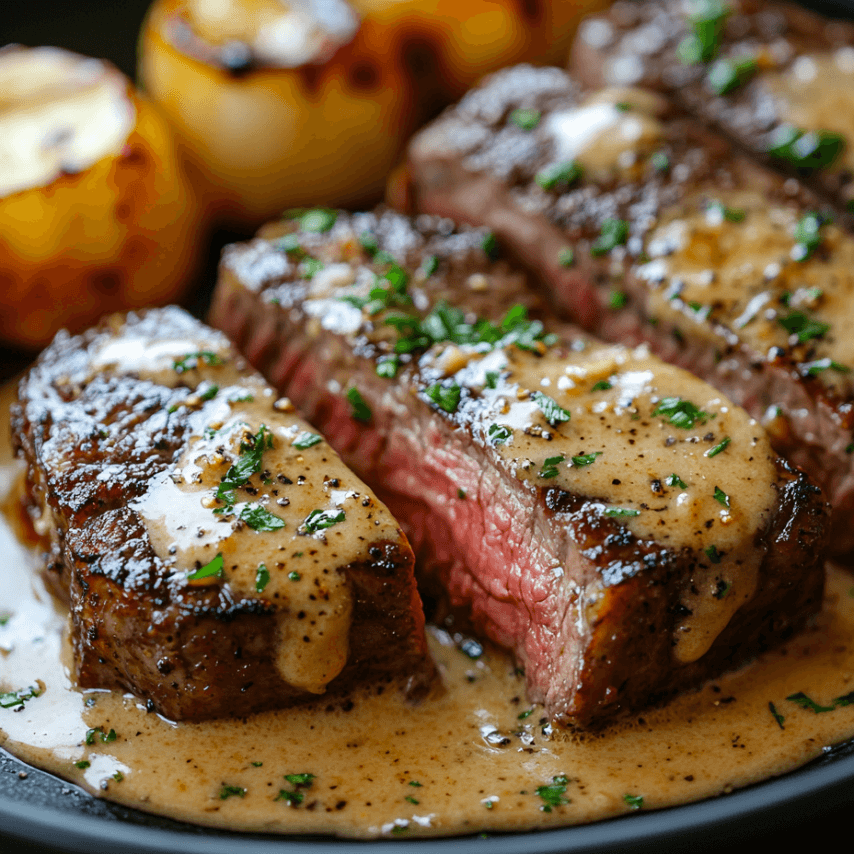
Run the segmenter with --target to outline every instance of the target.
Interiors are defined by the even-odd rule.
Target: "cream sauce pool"
[[[327,710],[324,705],[265,713],[243,720],[175,724],[147,711],[133,696],[105,690],[79,690],[71,683],[67,616],[41,585],[37,555],[16,537],[13,488],[20,471],[3,450],[1,476],[6,509],[0,528],[0,548],[5,566],[0,585],[0,692],[38,693],[20,705],[5,695],[0,713],[0,737],[5,748],[22,759],[77,783],[94,794],[153,813],[209,826],[278,833],[314,832],[349,837],[410,837],[568,825],[705,798],[787,771],[819,755],[825,746],[854,737],[854,705],[836,701],[854,691],[854,577],[831,566],[825,607],[817,625],[777,652],[655,710],[591,737],[554,730],[525,696],[523,681],[505,654],[488,647],[474,657],[462,653],[459,639],[433,628],[430,642],[447,690],[419,706],[409,706],[394,692],[353,697],[352,707]],[[788,698],[801,692],[828,711],[817,713]],[[0,440],[8,448],[5,425]]]

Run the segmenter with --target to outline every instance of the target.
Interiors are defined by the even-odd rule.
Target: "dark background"
[[[600,852],[683,852],[724,851],[730,854],[841,851],[854,849],[851,826],[854,819],[854,774],[845,782],[835,781],[816,787],[814,778],[794,776],[788,785],[771,792],[762,808],[725,821],[711,821],[694,831],[684,826],[669,834],[662,823],[650,828],[646,838],[623,842],[592,845]],[[146,828],[179,829],[180,825],[147,817],[96,799],[44,773],[30,769],[0,751],[0,854],[51,854],[68,851],[101,852],[170,851],[168,847],[149,848]],[[0,44],[56,45],[113,62],[132,78],[135,74],[136,40],[149,0],[0,0]],[[421,842],[365,844],[283,840],[279,845],[270,840],[269,845],[284,851],[326,852],[361,849],[367,852],[405,849],[417,854]],[[183,844],[175,845],[175,852],[204,850],[241,853],[241,838],[189,828]],[[555,850],[554,836],[529,836],[517,838],[519,854],[534,854],[541,849]],[[492,840],[459,840],[454,850],[460,853],[507,847],[511,839],[496,837]],[[13,375],[26,363],[26,356],[0,349],[0,381]],[[86,841],[74,823],[81,817],[96,817],[103,822],[103,838]],[[805,4],[832,14],[854,16],[854,0]],[[61,819],[52,827],[43,826],[28,813],[34,809]],[[130,829],[132,838],[109,838],[116,828]],[[810,790],[802,799],[792,800],[792,792],[800,786]],[[854,749],[842,760],[853,768]],[[701,825],[707,816],[695,812]],[[268,850],[266,841],[253,837]],[[30,839],[21,838],[29,829]]]

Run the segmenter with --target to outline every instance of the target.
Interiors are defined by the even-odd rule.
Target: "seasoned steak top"
[[[465,266],[467,288],[482,296],[508,295],[507,270],[486,257],[494,248],[490,236],[471,230],[441,234],[441,221],[423,217],[421,233],[404,218],[387,213],[379,217],[328,213],[322,229],[307,228],[305,218],[266,228],[262,238],[226,250],[223,269],[271,303],[297,308],[321,329],[346,337],[355,352],[373,359],[376,373],[397,386],[404,385],[456,429],[462,431],[527,490],[542,490],[552,510],[572,518],[609,519],[638,539],[693,556],[701,568],[694,576],[696,593],[686,592],[686,607],[696,631],[679,636],[700,639],[703,625],[724,625],[733,612],[753,595],[762,554],[755,545],[776,512],[778,501],[776,459],[761,428],[719,392],[682,370],[662,363],[645,350],[603,345],[582,339],[561,343],[520,306],[504,303],[500,316],[464,311],[436,298]],[[360,411],[358,381],[346,391],[358,419],[371,420],[371,410]],[[729,595],[711,596],[721,579]],[[615,567],[610,582],[621,580]],[[685,649],[686,661],[697,656]]]

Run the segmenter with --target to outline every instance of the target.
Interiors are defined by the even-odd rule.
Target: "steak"
[[[650,2],[618,2],[607,15],[589,19],[580,29],[570,57],[570,69],[588,90],[616,84],[648,87],[671,96],[687,111],[718,127],[760,158],[801,177],[832,200],[843,217],[854,199],[854,23],[830,20],[794,4],[748,0],[733,3],[705,0],[691,6],[678,0],[654,0]]]
[[[111,317],[81,336],[59,335],[21,382],[12,421],[17,453],[27,462],[27,499],[36,530],[49,542],[47,582],[70,606],[74,660],[79,686],[127,689],[163,715],[176,720],[236,716],[318,698],[343,697],[360,685],[399,681],[414,697],[428,690],[434,669],[426,649],[423,614],[414,579],[412,550],[390,513],[342,463],[329,445],[230,348],[226,338],[175,308]]]
[[[765,424],[777,451],[815,476],[834,508],[830,541],[836,554],[854,550],[854,439],[853,338],[847,333],[854,322],[854,239],[830,221],[815,195],[794,178],[787,179],[738,152],[728,140],[677,113],[662,96],[645,90],[615,87],[584,96],[576,82],[560,70],[521,66],[495,74],[412,140],[405,168],[390,185],[390,196],[399,207],[457,219],[492,229],[499,244],[536,274],[556,308],[605,339],[627,343],[648,342],[658,355],[703,377]]]
[[[546,307],[520,271],[489,257],[495,247],[492,235],[426,215],[415,222],[388,211],[352,215],[312,210],[264,228],[254,240],[225,248],[210,318],[280,390],[285,391],[394,510],[415,546],[423,588],[444,590],[451,609],[464,609],[476,631],[512,651],[526,674],[528,693],[552,719],[581,726],[596,725],[621,711],[636,710],[730,667],[789,636],[821,607],[824,505],[817,488],[774,455],[761,428],[717,391],[682,370],[659,362],[647,349],[599,344],[570,326],[545,326]]]

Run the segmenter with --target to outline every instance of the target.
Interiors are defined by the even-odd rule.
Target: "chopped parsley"
[[[208,401],[214,398],[218,394],[219,390],[219,385],[213,384],[206,389],[200,396],[201,401]]]
[[[802,375],[814,377],[827,370],[833,370],[842,373],[851,373],[851,368],[840,364],[829,358],[826,358],[802,364],[798,367]]]
[[[96,734],[102,743],[110,743],[117,740],[117,734],[115,730],[111,728],[106,734],[101,726],[87,730],[84,741],[86,745],[91,745],[95,743]]]
[[[582,467],[591,465],[598,456],[602,455],[603,452],[591,452],[593,453],[576,455],[571,457],[572,464],[575,466]]]
[[[537,173],[535,177],[536,183],[545,190],[550,190],[559,185],[568,187],[580,179],[582,172],[580,166],[573,161],[568,162],[551,164]]]
[[[311,279],[324,268],[324,264],[318,259],[308,256],[299,264],[299,273],[306,278]]]
[[[341,510],[335,512],[326,510],[314,509],[306,518],[301,526],[307,533],[312,534],[331,527],[346,520],[345,511]]]
[[[429,278],[430,276],[434,275],[438,268],[439,264],[439,258],[435,255],[430,255],[425,258],[420,268],[421,272],[425,278]]]
[[[606,507],[603,514],[608,517],[635,517],[640,515],[640,511],[636,509],[617,507]]]
[[[692,11],[687,20],[691,32],[680,44],[677,49],[680,60],[686,64],[694,64],[711,61],[717,55],[725,21],[730,11],[728,4],[722,0],[702,0],[693,6]]]
[[[235,501],[234,491],[245,484],[253,475],[261,471],[261,461],[264,451],[273,448],[273,439],[266,426],[262,424],[257,434],[249,434],[246,442],[241,442],[239,455],[236,461],[228,470],[219,485],[216,495],[217,499],[225,504],[227,508],[221,508],[220,512],[228,512],[233,508]]]
[[[544,812],[551,812],[553,808],[568,804],[570,800],[565,797],[568,783],[568,778],[564,775],[557,775],[552,778],[552,783],[549,785],[538,786],[535,791],[536,795],[540,797],[544,804],[539,808]]]
[[[591,252],[594,256],[600,256],[606,254],[618,246],[626,243],[629,233],[629,224],[624,220],[613,218],[607,218],[602,224],[599,237],[592,243]]]
[[[493,390],[497,388],[498,382],[500,377],[499,372],[495,371],[487,371],[485,374],[485,383],[486,387]]]
[[[315,208],[313,209],[289,211],[289,218],[298,220],[301,230],[308,232],[320,233],[328,231],[333,227],[337,219],[337,212],[333,210],[324,208]]]
[[[173,364],[173,368],[178,374],[197,368],[200,360],[206,365],[213,366],[224,364],[224,360],[217,354],[211,351],[199,351],[189,354],[179,359],[174,360]]]
[[[300,581],[301,577],[300,573],[294,570],[288,573],[288,579],[292,581]]]
[[[379,249],[377,238],[373,232],[365,231],[358,236],[359,243],[363,250],[371,257],[375,256]]]
[[[263,592],[270,580],[270,575],[265,563],[260,563],[256,571],[255,586],[256,591],[260,593]]]
[[[292,443],[292,446],[299,449],[307,449],[321,442],[322,438],[321,436],[307,431],[303,431],[296,437]]]
[[[563,408],[552,398],[539,391],[535,391],[531,396],[544,415],[548,423],[553,426],[561,422],[568,422],[571,418],[571,414]]]
[[[546,459],[540,472],[539,473],[539,477],[544,478],[551,478],[556,477],[559,473],[557,466],[566,460],[565,456],[561,455],[557,455]]]
[[[369,422],[372,417],[372,411],[357,388],[351,386],[346,393],[346,398],[350,404],[351,408],[351,416],[356,420],[362,422]]]
[[[536,708],[532,707],[518,714],[517,717],[518,720],[524,720],[531,716],[534,712]]]
[[[510,115],[510,121],[522,130],[530,131],[537,127],[541,118],[541,112],[537,110],[527,109],[516,109]]]
[[[784,724],[785,719],[783,715],[778,712],[773,702],[769,701],[768,706],[770,712],[774,718],[781,730],[785,729]]]
[[[124,775],[121,771],[117,771],[112,775],[112,779],[116,781],[117,782],[122,782],[124,779]]]
[[[188,575],[187,580],[194,581],[212,577],[222,578],[224,567],[223,553],[220,552],[208,563]]]
[[[31,686],[28,688],[10,692],[0,693],[0,708],[12,708],[18,706],[23,706],[26,701],[38,697],[41,692],[39,688]]]
[[[721,555],[719,551],[718,553],[717,547],[713,544],[705,549],[704,552],[711,562],[713,564],[719,564],[721,561]]]
[[[707,74],[706,80],[710,89],[717,95],[725,95],[740,87],[752,77],[757,69],[756,59],[752,57],[719,59],[712,65]]]
[[[414,780],[410,780],[408,784],[409,786],[416,787],[423,787],[421,786],[424,785],[419,782]]]
[[[420,804],[420,801],[410,795],[406,795],[404,800],[411,804],[416,805]]]
[[[822,241],[821,228],[828,222],[828,218],[817,212],[809,212],[800,219],[794,231],[795,245],[792,252],[793,259],[800,262],[808,260],[820,245]]]
[[[499,250],[498,241],[495,235],[491,232],[486,234],[481,243],[481,248],[485,255],[491,260],[495,260],[498,255]]]
[[[744,209],[736,208],[731,208],[716,199],[708,204],[707,211],[716,211],[723,220],[735,223],[741,222],[746,218],[746,213]]]
[[[595,383],[592,387],[591,391],[603,391],[612,389],[612,384],[607,380],[600,380]]]
[[[305,796],[303,792],[280,789],[278,794],[274,800],[278,801],[283,800],[287,802],[289,806],[299,806],[304,800]]]
[[[670,160],[666,153],[662,151],[658,151],[653,154],[650,161],[656,171],[665,172],[670,169]]]
[[[623,794],[623,800],[630,809],[641,809],[644,804],[644,796],[639,795]]]
[[[829,166],[838,158],[845,146],[845,138],[839,134],[823,130],[807,132],[790,125],[782,125],[771,133],[767,150],[772,155],[787,162],[797,170],[808,173]]]
[[[487,436],[490,443],[494,446],[506,443],[513,435],[512,429],[504,425],[493,424],[488,427]]]
[[[704,453],[707,458],[711,458],[716,456],[726,449],[726,448],[731,442],[731,438],[727,436],[719,443]]]
[[[0,614],[0,627],[5,626],[11,618],[11,615],[7,614]]]
[[[714,493],[714,499],[726,507],[730,509],[730,499],[728,495],[722,490],[717,486],[715,486]]]
[[[435,383],[426,388],[425,393],[433,402],[446,412],[451,413],[455,412],[459,404],[461,396],[461,387],[454,383],[447,385],[443,385],[439,383]]]
[[[396,376],[400,363],[398,355],[392,355],[381,358],[376,365],[375,372],[378,376],[385,378],[393,378]]]
[[[84,770],[89,768],[91,764],[89,761],[84,759],[85,760],[78,760],[73,763],[75,767],[79,769]]]
[[[224,800],[236,796],[241,798],[245,797],[246,791],[244,787],[223,784],[219,793],[219,799]]]
[[[284,775],[284,779],[297,787],[310,788],[313,784],[315,777],[315,775],[311,773],[300,773],[296,774],[290,774]]]
[[[702,410],[692,403],[679,397],[668,397],[662,399],[653,411],[652,415],[666,417],[671,425],[684,429],[690,429],[694,427],[695,423],[704,424],[709,417],[709,413]]]
[[[569,247],[564,247],[559,251],[557,259],[558,263],[561,267],[572,267],[575,261],[575,254],[573,249]]]
[[[260,532],[269,532],[282,529],[286,526],[286,522],[279,517],[273,514],[259,504],[251,504],[244,507],[241,511],[238,518],[254,530]]]
[[[628,297],[626,293],[622,291],[615,290],[610,293],[608,300],[608,308],[614,310],[618,310],[626,306],[628,301]]]
[[[805,709],[807,709],[817,714],[833,711],[836,707],[836,700],[829,706],[822,706],[813,700],[803,692],[797,692],[797,693],[787,696],[786,699]]]
[[[665,479],[665,484],[672,487],[676,486],[683,489],[687,488],[687,484],[674,472]]]

